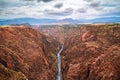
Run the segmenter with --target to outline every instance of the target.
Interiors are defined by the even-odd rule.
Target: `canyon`
[[[0,30],[0,80],[56,80],[57,70],[57,54],[56,54],[59,50],[60,43],[54,39],[50,36],[48,36],[41,31],[36,30],[28,27],[1,27]]]
[[[25,25],[14,26],[4,27],[0,27],[0,80],[57,80],[109,80],[120,80],[120,48],[120,24],[96,24],[92,25],[88,24],[90,25],[77,25],[77,27],[74,25],[59,25],[49,26],[51,25],[43,26],[32,26],[30,27]]]
[[[66,41],[64,45],[64,49],[61,55],[62,71],[63,80],[120,80],[120,59],[120,25],[88,25],[86,26],[80,27],[77,33],[79,33],[78,34],[71,37]]]

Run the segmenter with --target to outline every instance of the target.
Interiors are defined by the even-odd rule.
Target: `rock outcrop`
[[[52,36],[62,44],[66,41],[64,40],[67,40],[70,36],[75,35],[75,33],[79,27],[75,27],[75,24],[74,26],[72,25],[50,25],[52,26],[48,25],[46,25],[42,26],[34,27],[36,28],[46,33],[47,33],[47,34]]]
[[[0,64],[0,80],[28,80],[24,74],[23,73],[11,70],[5,67],[4,65]]]
[[[63,80],[120,80],[120,25],[90,25],[86,26],[80,27],[78,31],[76,31],[77,35],[72,36],[67,40],[66,41],[64,46],[65,46],[64,50],[63,50],[61,58],[62,60],[62,74]]]
[[[25,27],[0,27],[0,80],[37,80],[56,80],[57,70],[57,58],[56,56],[59,49],[60,44],[54,39],[50,36],[49,36],[42,32],[31,28]]]

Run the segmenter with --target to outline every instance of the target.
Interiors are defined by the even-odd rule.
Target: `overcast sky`
[[[67,18],[80,19],[87,19],[103,17],[116,17],[120,16],[120,0],[0,0],[0,19],[5,19],[20,18],[27,17],[38,18],[42,18],[59,19]]]

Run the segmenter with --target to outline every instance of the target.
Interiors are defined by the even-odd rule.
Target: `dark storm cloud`
[[[72,14],[73,13],[73,9],[71,8],[67,8],[63,11],[59,11],[49,10],[45,10],[44,13],[48,15],[59,16],[67,16]]]
[[[79,8],[77,11],[80,13],[86,13],[87,11],[87,9],[83,8]]]
[[[61,8],[63,5],[63,3],[59,3],[53,6],[56,8]]]

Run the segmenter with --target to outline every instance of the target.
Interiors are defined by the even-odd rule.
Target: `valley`
[[[120,68],[119,70],[120,64],[120,24],[97,24],[75,25],[71,25],[67,24],[69,25],[31,25],[33,26],[25,25],[12,25],[8,26],[0,27],[0,80],[52,80],[119,80],[120,78]]]

